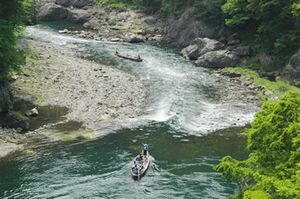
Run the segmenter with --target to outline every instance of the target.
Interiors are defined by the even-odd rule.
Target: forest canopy
[[[224,25],[227,29],[239,34],[243,42],[255,43],[260,46],[262,51],[283,56],[289,56],[300,47],[300,4],[299,0],[214,0],[209,1],[203,0],[97,0],[100,5],[106,4],[116,8],[124,8],[128,7],[149,9],[153,11],[165,13],[167,15],[177,15],[183,12],[187,7],[194,7],[196,10],[194,16],[211,23]]]
[[[261,110],[256,116],[250,128],[245,133],[248,139],[247,146],[250,152],[248,159],[240,161],[236,160],[229,156],[224,157],[221,163],[216,166],[216,170],[222,172],[224,176],[233,181],[239,182],[241,186],[241,194],[238,198],[278,198],[285,199],[300,198],[300,93],[290,93],[276,102],[265,102]]]
[[[24,19],[27,23],[30,18],[31,20],[32,10],[33,0],[1,0],[0,3],[0,83],[3,83],[7,81],[13,71],[19,70],[20,64],[24,61],[24,57],[21,51],[16,46],[17,39],[21,34],[23,30],[22,26]]]

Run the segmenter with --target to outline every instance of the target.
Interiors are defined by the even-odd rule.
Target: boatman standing
[[[143,154],[146,156],[149,149],[148,145],[146,144],[144,144],[144,147]]]

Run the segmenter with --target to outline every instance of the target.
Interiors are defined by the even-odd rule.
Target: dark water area
[[[248,154],[245,150],[245,138],[239,135],[240,129],[229,129],[201,137],[185,135],[173,132],[167,125],[157,123],[135,129],[124,129],[93,141],[60,143],[32,148],[35,153],[28,155],[16,155],[5,161],[0,161],[0,198],[11,198],[224,198],[238,190],[237,186],[224,179],[222,175],[213,171],[213,167],[224,155],[230,155],[239,159],[243,158]],[[145,177],[138,182],[134,181],[130,175],[130,161],[142,148],[141,143],[148,143],[150,147],[150,153],[152,157],[151,165]]]

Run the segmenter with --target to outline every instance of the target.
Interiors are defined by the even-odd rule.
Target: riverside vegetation
[[[241,193],[235,198],[300,198],[300,164],[300,99],[299,88],[293,87],[282,82],[278,83],[272,83],[259,78],[253,71],[237,68],[224,69],[230,72],[246,74],[252,78],[255,83],[268,87],[277,95],[282,98],[275,102],[265,102],[251,126],[245,133],[248,139],[249,159],[240,161],[227,156],[215,168],[231,180],[235,181],[240,183]],[[259,51],[270,53],[286,61],[300,46],[299,20],[300,14],[300,3],[296,0],[271,0],[255,1],[233,0],[215,0],[208,4],[201,0],[178,0],[174,1],[168,0],[147,0],[143,1],[133,0],[122,1],[114,0],[98,0],[98,5],[107,4],[114,8],[121,9],[128,8],[142,8],[152,12],[161,12],[168,16],[180,14],[189,7],[197,8],[195,18],[202,18],[224,28],[224,36],[238,34],[243,43],[257,46]],[[31,9],[34,2],[27,0],[20,1],[14,0],[8,0],[0,4],[0,49],[0,112],[8,111],[11,103],[10,95],[7,90],[8,82],[12,74],[20,71],[20,67],[24,62],[24,54],[16,46],[17,39],[22,32],[21,19],[33,13]],[[256,68],[263,68],[263,65],[255,65]]]

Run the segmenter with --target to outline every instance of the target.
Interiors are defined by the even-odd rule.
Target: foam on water
[[[242,103],[241,101],[233,100],[226,102],[214,99],[216,95],[224,90],[229,90],[231,84],[227,81],[210,73],[205,69],[200,67],[196,67],[190,62],[185,60],[176,53],[169,49],[165,49],[145,44],[136,45],[124,43],[118,43],[100,42],[72,37],[59,34],[48,28],[41,26],[28,27],[28,37],[39,40],[69,47],[75,49],[79,54],[83,54],[93,60],[101,63],[104,60],[110,60],[113,66],[135,75],[141,79],[149,90],[149,95],[144,114],[138,118],[122,121],[113,122],[105,126],[106,129],[112,129],[116,130],[125,126],[132,126],[145,125],[152,121],[169,123],[175,130],[179,130],[196,135],[201,135],[221,129],[233,126],[243,126],[252,121],[254,115],[258,108],[256,105]],[[140,55],[144,61],[140,63],[136,63],[118,58],[113,54],[117,50]]]

